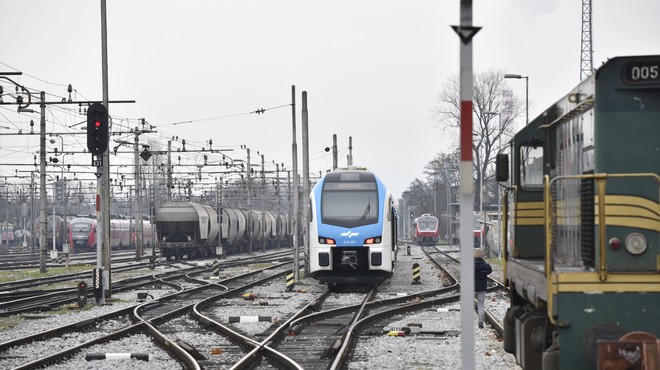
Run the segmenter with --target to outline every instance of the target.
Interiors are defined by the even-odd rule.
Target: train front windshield
[[[432,231],[436,229],[436,225],[435,221],[429,220],[421,220],[423,221],[418,221],[418,226],[421,231]]]
[[[377,184],[374,182],[328,182],[324,183],[321,202],[321,223],[349,228],[354,227],[377,223],[378,221],[379,208]]]
[[[91,229],[91,223],[77,223],[69,225],[72,232],[89,232]]]

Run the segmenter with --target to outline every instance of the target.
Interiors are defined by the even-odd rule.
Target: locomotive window
[[[354,185],[360,185],[353,188],[346,183],[325,183],[321,200],[321,222],[328,224],[345,227],[354,227],[371,224],[378,222],[379,207],[378,200],[378,192],[375,183],[350,183]]]
[[[89,223],[78,223],[74,224],[71,224],[70,228],[72,232],[86,232],[91,230],[91,224]]]
[[[435,222],[430,220],[421,220],[423,221],[418,221],[418,226],[420,230],[425,231],[431,231],[435,230]]]
[[[530,145],[522,145],[520,148],[520,182],[523,187],[541,187],[543,184],[543,146],[537,145],[532,146]]]

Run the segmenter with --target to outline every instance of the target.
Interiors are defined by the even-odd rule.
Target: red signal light
[[[97,156],[101,154],[107,150],[109,135],[108,115],[107,108],[100,103],[94,103],[88,107],[87,114],[87,147],[90,153]]]

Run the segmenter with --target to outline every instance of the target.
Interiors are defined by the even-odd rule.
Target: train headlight
[[[364,243],[365,244],[380,244],[382,240],[380,236],[379,237],[371,238],[366,239]]]
[[[645,237],[640,233],[631,233],[626,237],[625,242],[625,247],[628,252],[634,255],[638,255],[644,252],[647,248],[647,241]]]
[[[319,237],[318,240],[319,244],[336,244],[335,240],[330,238]]]

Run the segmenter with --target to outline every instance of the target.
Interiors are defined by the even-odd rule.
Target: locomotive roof
[[[375,176],[372,172],[364,170],[339,170],[327,173],[325,177],[325,182],[339,182],[348,181],[367,182],[371,182],[375,181]]]

